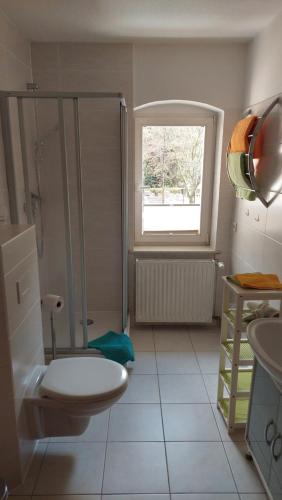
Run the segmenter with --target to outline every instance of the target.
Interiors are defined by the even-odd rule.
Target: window
[[[170,244],[172,243],[209,244],[211,205],[212,169],[214,152],[213,147],[213,118],[192,116],[189,119],[183,116],[178,118],[168,117],[136,117],[136,209],[136,243],[146,242]]]

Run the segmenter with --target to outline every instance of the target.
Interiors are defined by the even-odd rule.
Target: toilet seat
[[[102,358],[94,357],[74,357],[68,358],[53,360],[47,368],[40,385],[39,391],[41,396],[45,398],[49,398],[61,401],[82,403],[106,400],[117,396],[124,391],[127,384],[128,377],[126,369],[121,365],[113,361]]]

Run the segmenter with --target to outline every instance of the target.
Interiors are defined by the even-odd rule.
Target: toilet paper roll
[[[49,312],[58,313],[64,308],[64,301],[63,297],[56,295],[52,294],[48,294],[43,298],[42,303],[43,307]]]

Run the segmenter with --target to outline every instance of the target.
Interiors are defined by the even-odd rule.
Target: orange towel
[[[230,145],[230,152],[235,152],[248,153],[249,147],[249,135],[253,129],[256,123],[257,119],[257,115],[250,115],[238,121],[234,128],[231,138]]]
[[[274,289],[282,289],[282,284],[276,274],[249,273],[243,274],[236,274],[231,277],[237,282],[240,286],[244,288],[263,289],[269,290]]]

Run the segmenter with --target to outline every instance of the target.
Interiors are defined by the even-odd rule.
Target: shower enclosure
[[[17,224],[35,224],[36,228],[41,292],[42,299],[48,293],[62,295],[65,300],[65,308],[55,319],[58,351],[67,352],[80,352],[87,349],[88,341],[110,330],[125,331],[127,324],[128,303],[127,292],[127,112],[124,98],[120,93],[52,92],[29,91],[25,92],[0,92],[1,123],[4,158],[7,175],[11,222]],[[51,343],[49,316],[42,308],[45,347],[50,349]]]

